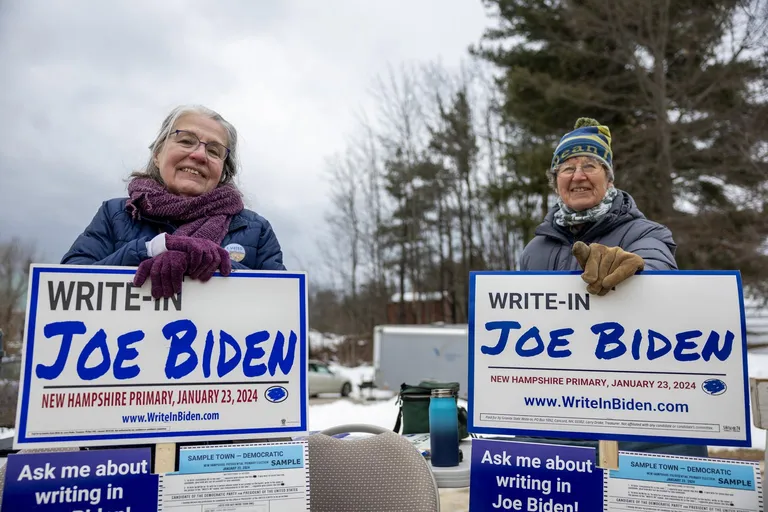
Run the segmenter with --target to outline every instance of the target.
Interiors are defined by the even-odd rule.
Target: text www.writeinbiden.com
[[[180,412],[160,413],[152,412],[148,412],[144,414],[136,415],[123,415],[122,418],[123,423],[155,423],[176,422],[199,421],[215,421],[219,419],[219,412],[205,413],[197,413],[189,411],[182,411]]]
[[[559,398],[524,397],[524,402],[526,406],[537,407],[559,407],[579,409],[627,410],[677,413],[686,413],[690,410],[688,404],[682,403],[675,403],[661,402],[654,404],[650,402],[617,397],[607,399],[569,396],[563,396]]]

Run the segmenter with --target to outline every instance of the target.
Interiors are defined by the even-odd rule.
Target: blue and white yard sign
[[[131,284],[135,269],[130,268],[33,265],[31,269],[15,447],[77,446],[236,439],[297,435],[307,432],[307,275],[297,272],[235,271],[228,277],[214,276],[207,284],[185,278],[181,294],[171,299],[152,300],[149,281],[138,289]]]
[[[539,443],[525,443],[503,440],[477,439],[472,440],[470,480],[470,494],[469,509],[473,512],[493,512],[497,510],[508,510],[532,512],[597,512],[604,510],[604,472],[595,465],[596,457],[594,448],[555,445]]]
[[[8,457],[2,503],[3,510],[31,512],[123,512],[156,511],[158,507],[158,475],[151,473],[150,448],[136,448],[115,450],[97,450],[66,452],[13,454]]]
[[[469,349],[469,430],[476,433],[551,436],[582,439],[627,440],[751,447],[744,307],[740,273],[727,271],[691,271],[669,272],[647,271],[634,276],[603,297],[589,294],[578,272],[472,272],[470,278]]]

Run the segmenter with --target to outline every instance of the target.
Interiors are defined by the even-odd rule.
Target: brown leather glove
[[[581,277],[588,285],[587,292],[603,296],[615,286],[644,268],[644,260],[640,256],[617,247],[609,247],[595,243],[588,245],[578,240],[573,246],[572,253],[584,270]]]

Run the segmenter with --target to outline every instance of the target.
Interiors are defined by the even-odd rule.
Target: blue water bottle
[[[432,465],[438,467],[450,467],[459,465],[459,444],[458,415],[456,399],[450,389],[433,389],[431,393],[429,412],[430,444]]]

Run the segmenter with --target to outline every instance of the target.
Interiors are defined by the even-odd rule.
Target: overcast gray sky
[[[182,0],[68,0],[0,0],[0,240],[16,236],[35,242],[47,261],[55,264],[89,222],[103,200],[125,195],[127,174],[147,161],[148,147],[166,113],[179,103],[201,103],[213,108],[234,123],[241,136],[242,175],[240,181],[248,206],[270,220],[281,242],[289,269],[314,271],[320,258],[316,243],[324,228],[322,218],[328,203],[323,171],[325,158],[343,149],[356,124],[356,112],[375,106],[369,91],[376,74],[385,74],[388,67],[440,59],[448,67],[467,57],[467,45],[478,41],[488,22],[480,0],[255,0],[209,2]]]

